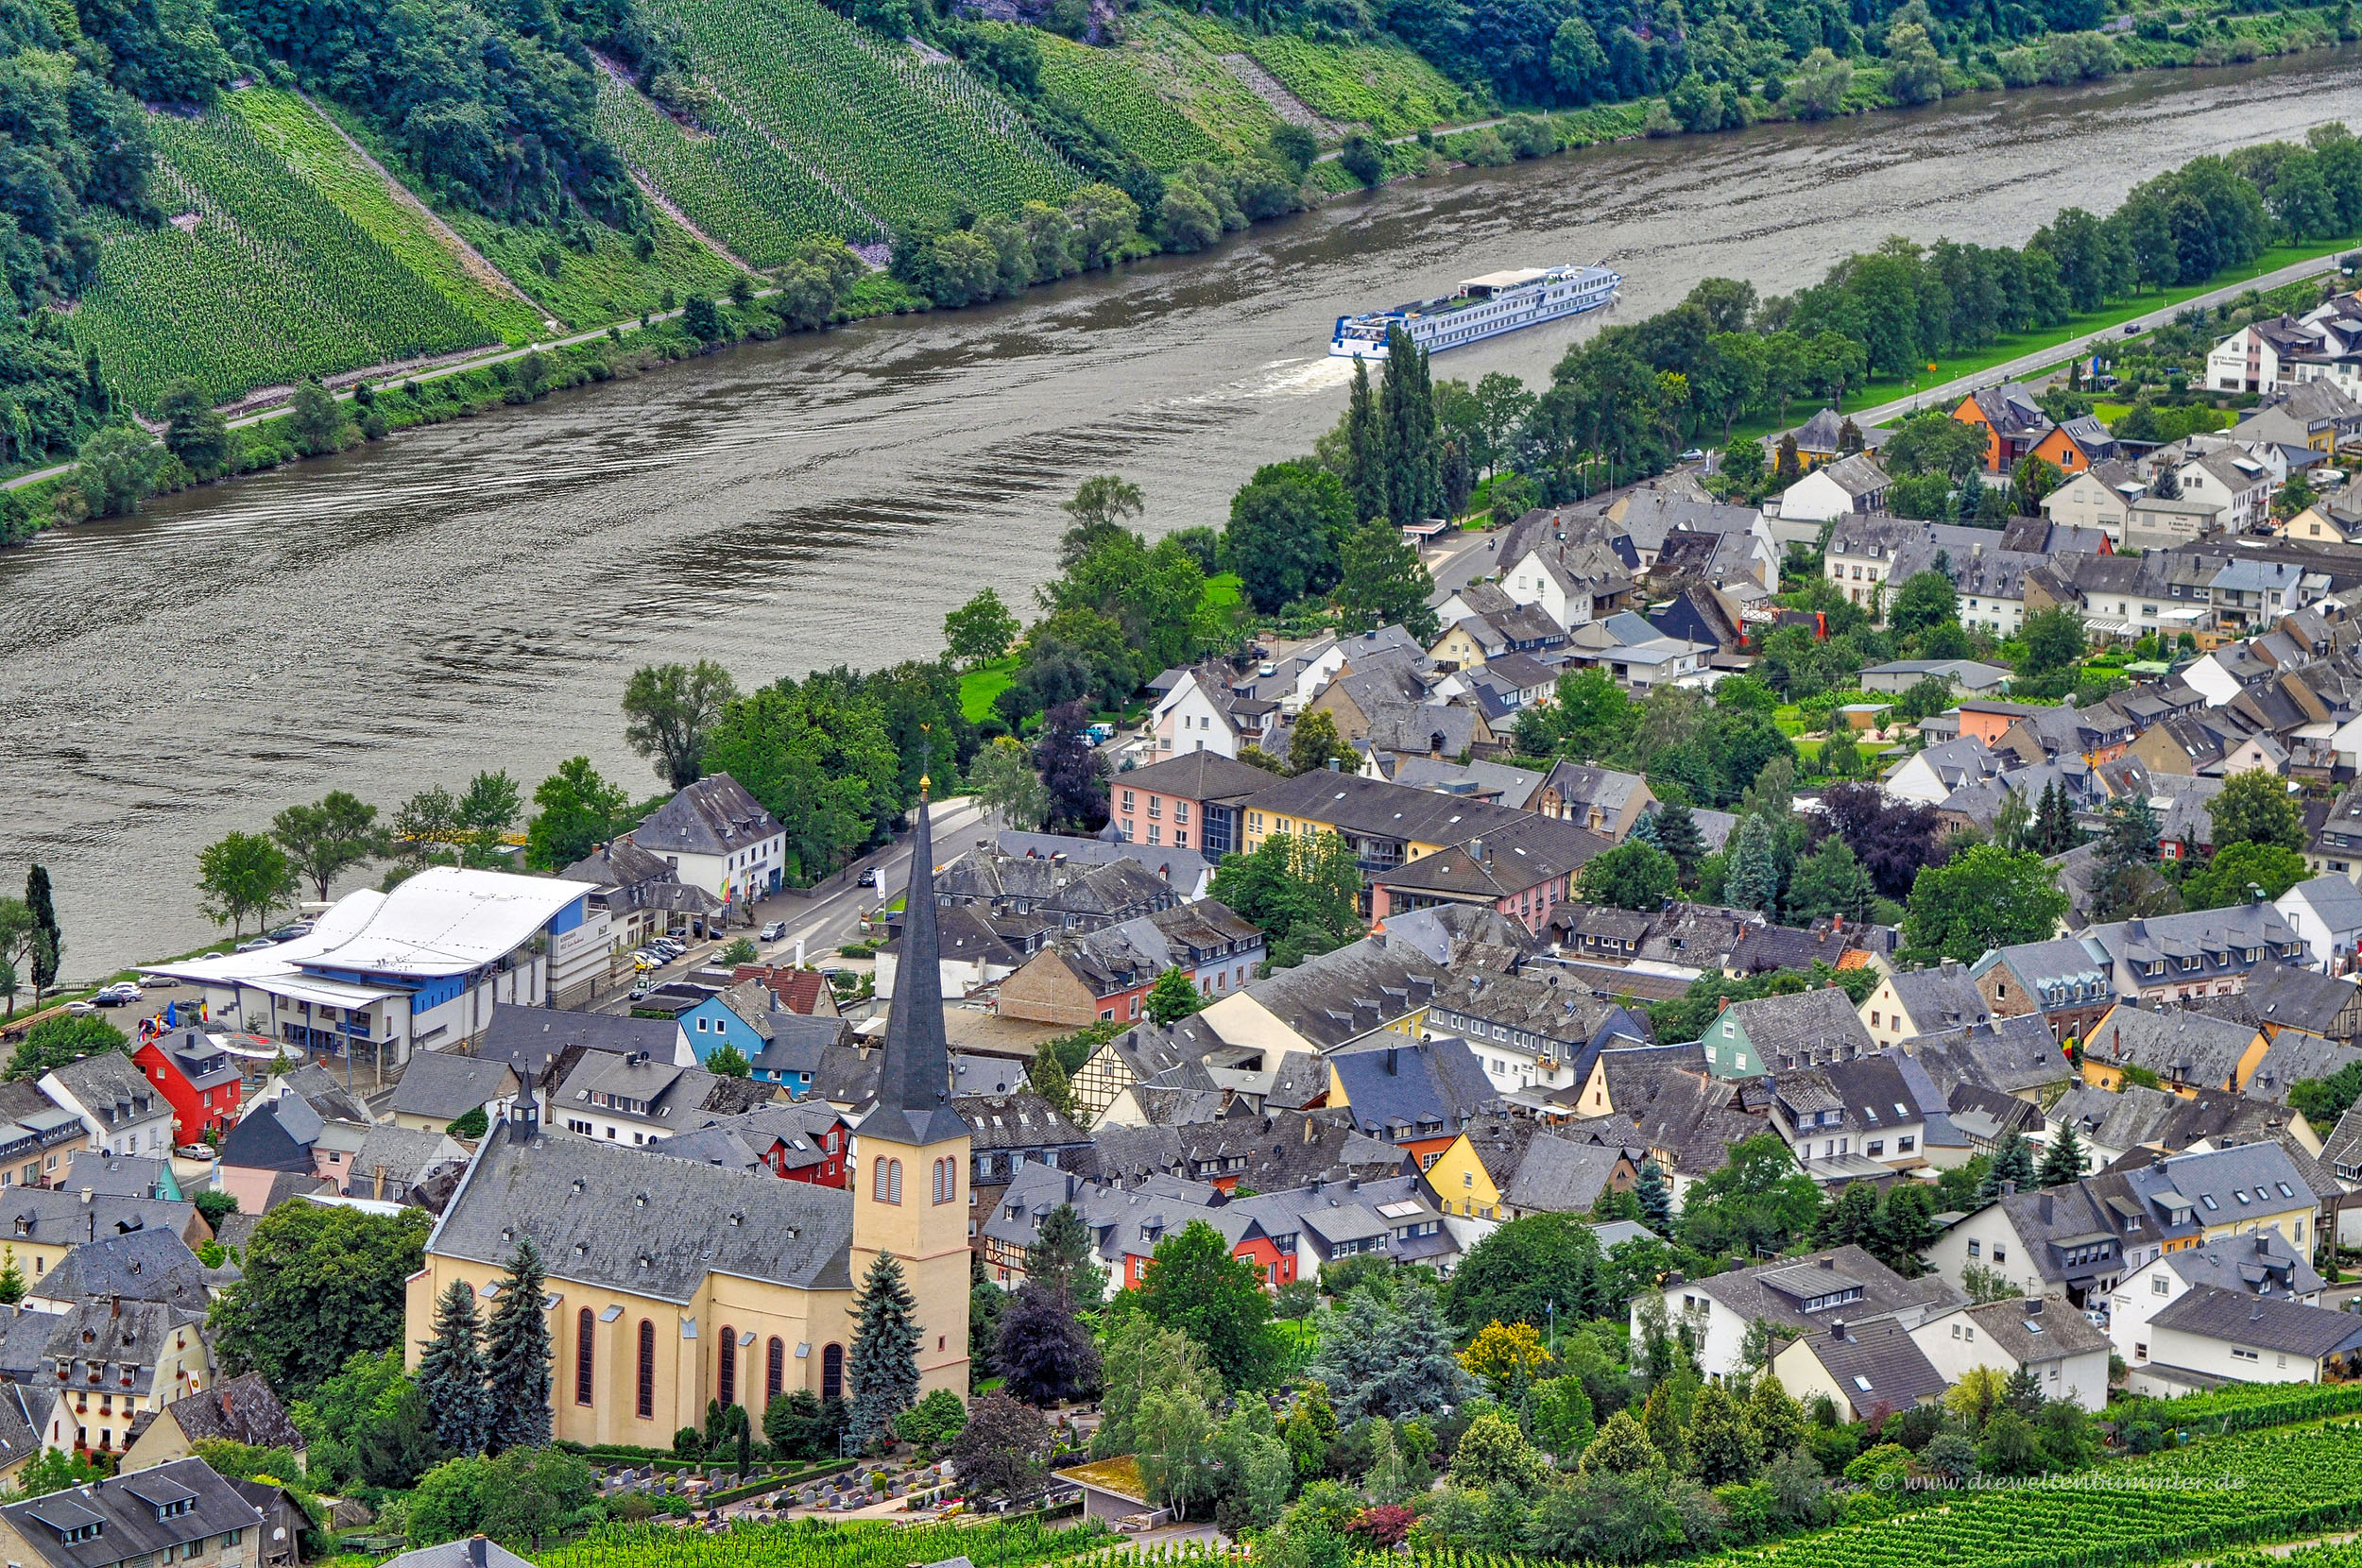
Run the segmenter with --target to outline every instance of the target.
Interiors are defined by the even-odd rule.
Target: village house
[[[1744,1079],[1852,1059],[1874,1052],[1876,1046],[1844,992],[1832,985],[1792,994],[1728,1004],[1700,1038],[1707,1069],[1720,1078]]]
[[[1632,1333],[1643,1334],[1642,1307],[1655,1302],[1672,1325],[1688,1328],[1698,1372],[1719,1382],[1746,1370],[1744,1344],[1757,1323],[1794,1337],[1826,1332],[1837,1320],[1857,1328],[1891,1321],[1908,1329],[1965,1304],[1964,1295],[1939,1276],[1906,1280],[1859,1247],[1847,1245],[1692,1281],[1674,1273],[1656,1293],[1644,1292],[1632,1305]]]
[[[2237,1092],[2260,1065],[2270,1046],[2261,1031],[2251,1026],[2176,1009],[2169,1012],[2121,1002],[2095,1026],[2081,1043],[2083,1082],[2101,1089],[2114,1089],[2125,1083],[2128,1065],[2152,1075],[2161,1085],[2184,1096],[2204,1089]]]
[[[2151,1358],[2148,1327],[2153,1317],[2193,1288],[2213,1287],[2251,1296],[2318,1305],[2323,1282],[2306,1255],[2290,1247],[2276,1231],[2230,1237],[2165,1253],[2125,1277],[2109,1296],[2109,1338],[2129,1368],[2146,1365]]]
[[[1779,495],[1779,516],[1783,520],[1825,521],[1846,516],[1862,516],[1883,511],[1891,481],[1873,456],[1858,452],[1818,466]]]
[[[2074,1311],[2041,1295],[1966,1305],[1926,1321],[1911,1331],[1911,1338],[1948,1385],[1978,1368],[1990,1368],[2006,1379],[2023,1372],[2032,1374],[2045,1399],[2068,1400],[2096,1414],[2106,1408],[2110,1378],[2110,1336]]]
[[[202,1031],[192,1027],[163,1031],[142,1043],[131,1059],[162,1093],[173,1111],[172,1139],[176,1145],[197,1144],[222,1133],[235,1121],[242,1096],[242,1077],[233,1060]]]
[[[1886,975],[1857,1011],[1874,1046],[1881,1050],[1918,1036],[1985,1024],[1992,1018],[1991,1005],[1983,997],[1970,969],[1947,958],[1932,968],[1907,969]]]
[[[260,1568],[265,1550],[262,1512],[201,1459],[190,1457],[0,1507],[0,1547],[11,1560],[52,1568],[134,1568],[165,1560],[199,1568]]]
[[[727,774],[712,774],[683,788],[627,836],[633,844],[663,859],[687,885],[708,889],[724,903],[724,921],[751,919],[750,904],[757,898],[780,888],[787,870],[785,828],[741,785]]]
[[[1053,938],[999,986],[996,1007],[1001,1015],[1042,1023],[1074,1026],[1111,1021],[1137,1022],[1149,990],[1166,970],[1179,969],[1205,997],[1214,997],[1243,987],[1264,959],[1264,938],[1259,929],[1210,897],[1099,929]]]
[[[2020,459],[2031,453],[2056,428],[2035,401],[2032,392],[2021,383],[2010,382],[1972,391],[1954,411],[1954,419],[1981,429],[1986,438],[1984,470],[1998,475],[2011,472]]]
[[[1111,815],[1124,839],[1135,844],[1191,848],[1215,861],[1240,847],[1236,809],[1243,800],[1270,785],[1273,775],[1216,750],[1191,750],[1118,775],[1110,784]]]
[[[1810,1406],[1817,1398],[1827,1397],[1843,1422],[1863,1421],[1939,1401],[1949,1382],[1918,1345],[1915,1335],[1895,1319],[1884,1318],[1862,1324],[1837,1318],[1779,1346],[1767,1367],[1790,1395]]]
[[[2362,1361],[2362,1319],[2353,1314],[2208,1285],[2186,1290],[2147,1321],[2148,1357],[2128,1379],[2133,1391],[2173,1395],[2217,1386],[2226,1380],[2275,1383],[2320,1383],[2349,1379]]]

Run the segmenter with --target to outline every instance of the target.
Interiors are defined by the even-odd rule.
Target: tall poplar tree
[[[480,1338],[474,1289],[463,1280],[454,1279],[437,1301],[434,1335],[423,1350],[417,1380],[437,1441],[463,1455],[477,1455],[486,1448],[496,1414],[485,1381],[486,1366]]]
[[[1379,410],[1367,375],[1365,361],[1356,358],[1346,417],[1346,452],[1349,473],[1347,486],[1353,504],[1356,523],[1389,517],[1385,434]]]
[[[545,1446],[551,1439],[553,1419],[550,1402],[552,1350],[545,1307],[546,1287],[541,1260],[530,1237],[522,1238],[509,1263],[505,1286],[487,1326],[487,1386],[492,1413],[487,1446],[493,1454],[508,1448]]]
[[[35,863],[28,873],[25,900],[33,919],[35,938],[31,960],[32,978],[37,997],[56,983],[62,949],[62,935],[55,909],[49,875],[44,867]]]
[[[881,1436],[890,1436],[895,1417],[916,1403],[918,1385],[916,1304],[899,1261],[889,1253],[881,1253],[869,1270],[854,1304],[859,1321],[849,1353],[847,1369],[855,1390],[850,1411],[850,1431],[863,1443]]]
[[[1435,514],[1442,505],[1437,430],[1426,353],[1399,331],[1392,331],[1378,401],[1378,411],[1386,460],[1388,517],[1398,526],[1409,526]]]

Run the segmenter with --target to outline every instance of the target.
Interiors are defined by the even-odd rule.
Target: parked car
[[[239,953],[245,953],[262,950],[276,945],[272,939],[266,935],[258,937],[238,945],[233,951]]]
[[[179,981],[171,977],[149,974],[142,974],[137,977],[137,983],[146,989],[177,988]]]
[[[130,981],[113,983],[102,988],[94,994],[92,999],[97,1006],[108,1007],[126,1005],[139,1001],[142,997],[142,992],[139,986]]]
[[[773,921],[763,926],[759,934],[759,939],[763,942],[776,942],[782,939],[786,933],[786,928],[783,921]]]
[[[95,1012],[95,1008],[91,1001],[78,999],[66,1004],[64,1010],[68,1015],[77,1016],[88,1015]]]
[[[654,988],[654,981],[645,978],[636,980],[628,994],[634,1000],[649,994]]]
[[[313,922],[301,921],[281,927],[267,933],[273,942],[285,942],[310,934],[314,929]]]
[[[1685,450],[1680,455],[1680,460],[1684,462],[1698,462],[1703,460],[1705,454],[1703,449],[1693,448]]]
[[[211,1147],[201,1143],[179,1146],[174,1151],[176,1156],[186,1159],[210,1161],[214,1158],[215,1150]]]
[[[1102,745],[1112,740],[1116,732],[1112,724],[1102,722],[1090,724],[1085,731],[1085,737],[1089,743],[1094,746]]]

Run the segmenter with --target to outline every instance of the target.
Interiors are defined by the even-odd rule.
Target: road
[[[1971,391],[2038,371],[2091,349],[2133,335],[2127,326],[2145,332],[2168,323],[2184,311],[2206,308],[2230,300],[2250,290],[2268,290],[2309,278],[2334,267],[2337,259],[2349,247],[2203,293],[2081,337],[2053,345],[1870,409],[1853,411],[1849,417],[1860,427],[1874,427],[1930,408],[1951,409]]]

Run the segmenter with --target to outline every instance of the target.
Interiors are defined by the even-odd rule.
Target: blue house
[[[755,1081],[781,1085],[794,1097],[810,1094],[825,1050],[843,1040],[847,1027],[840,1017],[800,1014],[777,1006],[774,993],[760,980],[749,980],[696,1003],[677,1014],[678,1027],[701,1067],[725,1045],[733,1047],[748,1059]]]

